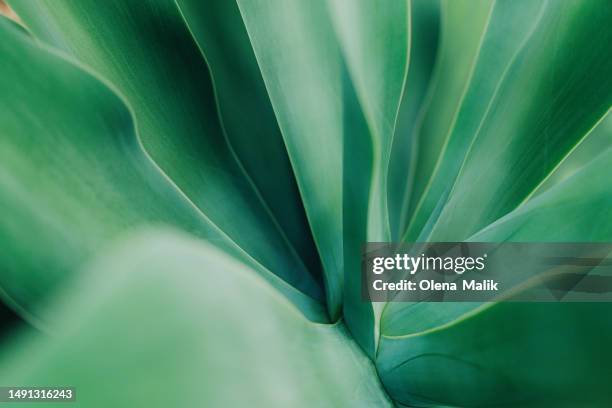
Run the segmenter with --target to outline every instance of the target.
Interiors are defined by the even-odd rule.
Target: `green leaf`
[[[409,68],[397,120],[389,166],[388,194],[389,220],[392,241],[398,241],[406,230],[408,221],[408,209],[414,178],[414,172],[418,146],[417,127],[422,120],[427,99],[427,93],[438,51],[440,24],[440,0],[412,0],[411,5],[411,32],[410,45]]]
[[[461,240],[485,226],[484,230],[469,239],[484,242],[529,241],[544,242],[609,241],[612,237],[612,225],[607,214],[612,198],[608,174],[612,151],[601,154],[577,173],[523,204],[531,194],[565,158],[609,108],[611,102],[608,81],[611,59],[599,48],[609,41],[591,41],[605,34],[605,21],[610,19],[610,8],[594,3],[543,3],[546,8],[532,36],[509,67],[478,134],[473,142],[447,202],[444,192],[437,198],[444,207],[437,223],[435,211],[431,217],[433,232],[423,236],[432,240]],[[610,401],[607,385],[598,379],[606,377],[605,369],[612,357],[604,343],[612,327],[601,317],[609,313],[607,304],[482,304],[478,303],[444,304],[387,304],[381,323],[381,337],[377,365],[385,387],[393,398],[407,405],[429,405],[488,406],[493,402],[500,405],[541,406],[577,406],[586,396],[597,405],[608,405]],[[489,30],[499,25],[493,21],[501,3],[496,3]],[[490,225],[486,225],[516,206],[516,210]],[[440,182],[454,179],[451,172],[440,177]]]
[[[316,299],[323,299],[321,287],[296,253],[260,194],[236,159],[235,153],[230,147],[220,122],[208,66],[173,0],[107,0],[102,8],[99,1],[42,0],[35,2],[11,2],[17,12],[38,38],[71,53],[117,86],[133,109],[140,137],[146,150],[163,170],[203,213],[257,261],[289,283]]]
[[[606,47],[612,40],[612,32],[607,26],[612,19],[612,7],[605,1],[578,2],[541,2],[544,8],[533,34],[511,63],[502,81],[458,172],[441,173],[447,189],[450,181],[455,180],[446,203],[428,238],[433,241],[462,240],[514,209],[525,199],[587,133],[612,105],[612,58]],[[512,8],[520,8],[517,2],[496,4],[493,17],[501,4],[506,4]],[[465,130],[457,123],[455,129],[460,133]],[[502,27],[492,21],[490,27]]]
[[[466,71],[464,79],[468,84],[456,103],[459,107],[450,122],[448,133],[448,141],[445,141],[431,179],[425,190],[405,238],[416,239],[417,231],[427,237],[427,219],[433,217],[435,221],[434,207],[444,203],[449,181],[458,170],[470,142],[476,138],[508,69],[533,32],[534,28],[541,19],[543,4],[536,2],[530,2],[525,5],[514,2],[495,3],[487,18],[485,30],[478,42],[475,41],[478,31],[465,32],[462,26],[457,26],[459,18],[471,10],[464,5],[446,3],[448,16],[443,29],[452,45],[475,53],[473,57],[463,56],[465,64],[475,58],[470,74]],[[394,303],[385,306],[384,318],[381,323],[383,332],[397,325],[401,326],[403,330],[419,330],[422,324],[436,324],[439,315],[443,319],[463,313],[465,308],[471,308],[467,303],[455,305],[447,304],[424,305],[407,303]],[[444,34],[440,65],[446,62],[445,52],[458,52],[444,47]],[[483,16],[489,5],[482,2],[479,9]],[[442,76],[437,80],[446,80],[446,74],[441,71],[436,74]],[[471,42],[460,36],[467,34],[473,35]],[[424,139],[428,149],[435,145]],[[428,318],[423,320],[416,318],[422,313]],[[434,128],[440,131],[441,122],[437,122]],[[457,81],[463,77],[451,76],[451,80]],[[447,84],[443,89],[454,88]],[[512,30],[513,35],[508,35],[508,30]],[[439,105],[440,110],[447,105]],[[415,318],[405,318],[413,314]],[[478,49],[472,49],[476,44]],[[453,43],[459,40],[463,42]]]
[[[612,354],[609,349],[609,340],[612,335],[612,325],[607,317],[612,310],[609,303],[500,303],[431,330],[403,337],[382,337],[377,365],[385,388],[393,399],[410,406],[458,406],[479,407],[502,406],[539,407],[545,406],[566,407],[584,406],[586,401],[593,406],[609,406],[612,402],[609,390],[609,368],[612,363]]]
[[[493,1],[489,0],[461,0],[449,1],[441,1],[440,46],[421,118],[415,130],[416,146],[416,159],[411,192],[407,213],[410,221],[407,231],[403,233],[407,240],[415,240],[426,221],[426,217],[418,217],[424,194],[429,187],[430,181],[439,164],[441,154],[443,153],[458,112],[467,91],[467,86],[474,74],[476,60],[482,45],[483,37],[489,23]]]
[[[272,213],[282,228],[281,233],[285,234],[311,272],[319,274],[322,267],[315,247],[288,156],[256,59],[237,4],[233,1],[213,0],[205,2],[190,0],[178,0],[181,11],[210,68],[223,127],[233,150]]]
[[[368,354],[374,355],[378,328],[376,313],[372,305],[361,300],[361,248],[364,241],[383,241],[391,239],[387,199],[387,184],[390,158],[396,121],[408,67],[408,56],[410,25],[410,12],[407,2],[401,1],[379,4],[365,2],[359,3],[332,0],[328,2],[333,26],[337,35],[343,59],[343,101],[344,185],[343,198],[345,291],[344,313],[347,324],[353,334]]]
[[[425,239],[431,226],[425,222],[431,217],[434,221],[437,216],[434,210],[445,202],[449,184],[453,179],[471,142],[479,136],[483,122],[487,116],[511,65],[530,38],[542,16],[545,3],[529,1],[524,4],[517,2],[496,2],[487,19],[487,26],[479,43],[476,53],[473,71],[466,80],[469,84],[457,103],[459,107],[450,125],[448,138],[442,150],[438,163],[416,211],[406,238],[416,239],[415,234],[422,228],[420,241]],[[428,325],[437,323],[440,317],[442,320],[465,313],[465,308],[473,308],[467,304],[415,304],[400,302],[386,304],[380,328],[384,334],[389,330],[401,332],[419,330],[422,324]],[[456,36],[465,35],[462,26],[458,26],[456,19],[470,11],[464,4],[446,4],[449,17],[442,30],[448,30],[447,35],[454,41]],[[474,41],[469,41],[465,44],[454,44],[464,49],[474,46]],[[426,319],[418,319],[423,314]],[[398,326],[402,329],[389,329]],[[462,220],[466,215],[457,218]],[[484,2],[481,7],[487,6]]]
[[[553,187],[530,200],[519,208],[498,220],[470,238],[471,241],[498,242],[512,241],[557,242],[609,242],[612,238],[612,219],[608,216],[612,199],[612,186],[609,179],[610,162],[612,158],[612,148],[608,148],[579,171]],[[612,133],[607,133],[609,139]]]
[[[143,150],[136,135],[132,118],[122,98],[92,74],[52,52],[32,42],[29,37],[4,21],[0,21],[0,30],[3,39],[0,43],[0,84],[3,90],[0,96],[0,122],[3,126],[0,146],[0,209],[5,215],[0,220],[0,296],[32,322],[39,318],[38,304],[58,288],[91,256],[116,235],[135,226],[147,224],[169,224],[193,233],[212,242],[238,258],[250,263],[261,275],[300,307],[311,318],[321,321],[326,319],[319,303],[290,286],[256,262],[203,214],[168,180]]]
[[[540,184],[530,195],[525,198],[524,202],[538,195],[563,181],[587,165],[605,151],[612,146],[612,111],[609,109],[603,117],[590,129],[585,137],[559,162],[557,166]]]
[[[360,344],[372,354],[374,346],[374,315],[371,307],[359,300],[359,252],[361,243],[367,239],[386,239],[389,235],[386,196],[386,180],[394,126],[407,64],[408,11],[405,2],[395,2],[383,7],[360,4],[318,1],[306,3],[291,1],[265,3],[257,2],[238,2],[293,165],[316,242],[325,268],[329,304],[334,315],[334,305],[338,305],[342,288],[342,267],[345,272],[345,316],[348,325]]]
[[[314,239],[324,268],[327,302],[332,319],[339,316],[342,301],[343,281],[342,169],[342,117],[341,62],[324,0],[316,0],[305,2],[297,0],[283,0],[266,2],[237,0],[239,7],[290,158]]]
[[[398,110],[404,87],[408,63],[409,36],[410,30],[408,1],[398,1],[380,4],[369,2],[348,2],[341,0],[329,0],[333,25],[337,33],[341,49],[370,134],[373,157],[367,225],[367,235],[369,240],[381,240],[390,238],[390,230],[387,206],[387,179],[390,156]],[[350,136],[345,139],[345,143],[352,143]]]
[[[590,156],[590,163],[578,171],[558,182],[519,208],[472,236],[469,240],[475,242],[522,242],[608,242],[612,236],[612,223],[608,222],[607,212],[612,195],[612,190],[608,182],[608,171],[609,163],[612,158],[612,150],[609,148],[595,157]],[[389,303],[383,316],[382,331],[385,335],[396,336],[408,335],[435,328],[451,321],[477,308],[481,304],[468,302],[439,304],[423,303],[414,304],[398,303]],[[595,129],[605,133],[597,136],[609,142],[611,134],[604,119]],[[601,220],[594,224],[593,219]]]
[[[392,397],[406,404],[443,404],[463,406],[490,406],[493,400],[498,405],[535,406],[551,405],[571,407],[581,405],[586,397],[596,406],[606,406],[611,402],[607,380],[607,368],[612,362],[612,355],[607,346],[607,340],[612,333],[612,325],[606,317],[611,311],[608,303],[422,303],[410,305],[390,303],[385,311],[377,363],[383,383]],[[612,160],[612,148],[607,150],[580,171],[536,197],[471,238],[474,242],[609,242],[612,236],[612,221],[608,215],[612,197],[612,186],[609,182],[609,164]]]
[[[289,303],[249,268],[208,245],[177,233],[147,231],[117,243],[110,253],[102,257],[83,274],[84,278],[66,288],[65,297],[48,311],[55,317],[54,336],[49,338],[27,333],[17,340],[16,346],[0,362],[0,382],[4,384],[69,384],[76,388],[76,406],[90,407],[249,406],[263,407],[362,406],[392,406],[379,383],[372,363],[348,335],[342,324],[326,325],[310,323]]]

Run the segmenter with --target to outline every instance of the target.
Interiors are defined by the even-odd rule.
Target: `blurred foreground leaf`
[[[371,362],[348,335],[342,323],[322,325],[309,322],[289,303],[249,268],[203,242],[171,232],[145,232],[117,244],[114,250],[89,267],[82,280],[67,288],[58,306],[49,308],[57,334],[52,339],[26,335],[16,340],[16,347],[3,361],[0,384],[68,384],[76,387],[77,407],[187,407],[204,406],[227,407],[242,406],[275,407],[349,406],[353,407],[392,406],[381,387]]]

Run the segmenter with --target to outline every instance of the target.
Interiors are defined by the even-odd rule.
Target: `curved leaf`
[[[608,303],[501,303],[473,315],[429,331],[405,337],[382,337],[378,362],[379,372],[386,389],[393,398],[409,406],[441,406],[488,407],[503,406],[539,407],[546,406],[567,407],[584,406],[586,400],[593,406],[608,406],[612,402],[609,391],[609,369],[612,359],[608,341],[612,333],[612,325],[607,318],[611,311]]]
[[[546,1],[500,2],[494,4],[478,52],[472,73],[467,82],[465,91],[457,106],[456,114],[450,126],[446,140],[432,175],[416,209],[408,234],[416,240],[415,233],[422,240],[427,237],[438,215],[439,207],[444,205],[454,180],[468,150],[483,130],[483,125],[491,113],[491,109],[510,68],[542,19]]]
[[[380,4],[368,2],[361,3],[339,0],[328,0],[331,10],[332,22],[337,33],[341,49],[346,61],[346,66],[354,84],[354,88],[370,133],[373,157],[370,193],[367,224],[367,235],[369,240],[389,240],[390,230],[387,206],[387,179],[391,150],[399,106],[404,86],[408,64],[409,35],[410,31],[408,1],[398,1]],[[350,136],[344,143],[352,143]]]
[[[146,150],[162,169],[203,213],[248,253],[274,273],[314,298],[322,299],[322,290],[291,246],[253,185],[237,162],[220,124],[208,67],[173,0],[110,0],[101,7],[99,1],[42,0],[35,2],[11,2],[16,11],[37,37],[74,55],[116,85],[133,109],[140,136]]]
[[[410,12],[406,0],[381,4],[365,2],[360,3],[332,0],[328,2],[333,26],[336,32],[344,62],[344,148],[343,152],[344,190],[343,195],[345,292],[344,313],[348,327],[368,353],[373,355],[376,346],[378,325],[375,309],[361,300],[361,276],[360,253],[363,242],[390,240],[390,230],[387,200],[387,185],[390,157],[398,111],[406,77],[410,30]]]
[[[427,237],[428,229],[433,226],[426,221],[431,218],[435,221],[437,215],[434,207],[444,204],[453,179],[471,142],[478,137],[483,122],[488,117],[492,102],[496,97],[507,73],[508,69],[531,36],[541,19],[546,2],[536,2],[529,0],[524,3],[518,2],[499,2],[494,4],[487,21],[487,26],[477,52],[472,73],[467,79],[468,84],[462,97],[458,102],[457,112],[449,125],[448,136],[431,179],[425,190],[406,236],[415,239],[417,233]],[[381,324],[383,334],[397,326],[410,331],[420,328],[421,323],[428,325],[438,321],[438,315],[443,319],[464,313],[464,308],[470,308],[469,304],[415,304],[400,302],[386,304]],[[459,4],[447,4],[449,15],[445,28],[448,36],[452,36],[452,32],[463,29],[456,26],[455,18],[470,10]],[[467,48],[468,54],[472,49],[474,42],[468,42],[460,48]],[[419,319],[422,313],[426,319]],[[462,215],[460,221],[466,216]]]
[[[605,1],[582,2],[578,1],[560,2],[544,2],[544,13],[533,35],[509,68],[486,117],[467,154],[446,203],[429,237],[433,241],[462,240],[514,209],[525,199],[587,133],[612,104],[612,56],[607,50],[612,38],[608,25],[612,18],[612,7]]]
[[[191,0],[177,0],[183,15],[209,65],[224,130],[227,134],[231,147],[265,201],[271,212],[282,228],[281,232],[286,235],[312,273],[320,274],[321,266],[285,147],[262,77],[237,5],[235,1],[213,0],[204,2]]]
[[[607,242],[612,238],[612,222],[610,222],[610,206],[612,202],[612,187],[608,181],[609,164],[612,159],[612,149],[607,149],[588,165],[570,177],[534,198],[521,207],[492,224],[470,238],[469,241],[476,242]],[[482,303],[413,303],[388,303],[382,321],[382,331],[384,335],[397,336],[408,335],[435,328],[451,321],[479,307]],[[599,220],[594,224],[593,219]]]
[[[381,387],[371,362],[348,335],[342,324],[324,325],[312,324],[247,267],[208,245],[176,233],[148,231],[119,242],[111,252],[98,260],[49,312],[55,317],[55,335],[51,338],[25,333],[0,361],[0,382],[4,384],[70,384],[76,388],[76,407],[183,407],[206,406],[223,407],[246,406],[264,407],[361,406],[392,406]]]
[[[565,180],[587,165],[612,146],[612,111],[609,109],[588,132],[586,136],[573,148],[540,184],[536,187],[532,193],[525,198],[524,202],[546,191],[557,184]]]
[[[455,1],[441,0],[441,9],[440,47],[420,120],[415,129],[417,143],[414,179],[407,214],[410,219],[408,229],[401,234],[408,240],[415,240],[423,226],[423,221],[414,214],[420,210],[421,202],[445,147],[460,105],[465,97],[467,86],[474,74],[476,60],[482,45],[482,40],[490,19],[493,1],[489,0],[470,1],[462,0]]]
[[[414,177],[415,165],[417,158],[418,140],[416,132],[418,124],[422,119],[425,105],[427,92],[432,75],[436,58],[439,48],[440,14],[440,0],[412,0],[411,5],[411,43],[409,60],[410,62],[394,135],[389,168],[388,193],[389,220],[392,241],[398,241],[406,229],[408,221],[408,209]]]
[[[324,0],[316,0],[305,2],[297,0],[257,1],[247,1],[237,0],[238,4],[288,152],[316,245],[324,268],[328,305],[332,318],[338,318],[342,301],[343,279],[342,240],[342,117],[341,62]]]
[[[585,396],[596,406],[610,405],[610,397],[607,371],[612,359],[607,343],[612,331],[612,324],[605,317],[611,312],[609,303],[510,303],[475,303],[424,303],[394,309],[396,304],[389,304],[383,318],[384,322],[377,363],[383,383],[392,397],[406,404],[443,404],[463,406],[537,406],[550,405],[570,407],[583,404]],[[612,160],[612,149],[608,149],[581,171],[533,199],[471,238],[474,242],[609,242],[612,237],[612,186],[609,182],[609,165]]]
[[[32,320],[38,316],[36,305],[57,288],[90,256],[118,233],[143,224],[170,224],[191,232],[214,243],[240,259],[250,263],[270,282],[297,304],[313,319],[324,320],[324,314],[317,302],[293,288],[257,263],[202,214],[163,174],[144,152],[137,138],[130,112],[121,98],[92,74],[39,46],[5,21],[0,21],[0,31],[4,40],[0,43],[0,83],[3,91],[0,96],[2,133],[0,140],[0,208],[5,215],[0,220],[0,258],[1,262],[0,295]]]
[[[340,299],[343,266],[345,272],[345,315],[349,326],[361,345],[369,352],[373,352],[374,336],[373,314],[370,306],[355,301],[355,288],[359,275],[355,260],[361,243],[368,236],[388,236],[388,221],[386,213],[386,176],[395,119],[406,68],[407,50],[407,11],[405,2],[395,2],[383,7],[361,4],[318,0],[304,3],[295,1],[263,2],[238,2],[291,158],[314,235],[326,270],[328,293],[332,305]],[[371,187],[362,181],[361,175],[372,182]],[[344,266],[340,255],[343,250],[344,256]],[[345,228],[342,235],[342,220]]]
[[[609,176],[612,148],[608,148],[589,164],[570,177],[534,198],[514,211],[498,220],[470,238],[471,241],[495,242],[516,241],[555,242],[609,242],[612,238],[612,206],[612,187]]]

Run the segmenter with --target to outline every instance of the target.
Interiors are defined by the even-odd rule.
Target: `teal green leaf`
[[[33,42],[27,36],[4,21],[0,21],[0,55],[3,63],[0,67],[2,136],[0,146],[0,210],[11,215],[0,218],[0,257],[1,261],[0,290],[1,297],[30,321],[40,318],[37,305],[57,289],[91,256],[120,232],[143,224],[169,224],[193,233],[214,243],[238,258],[250,263],[263,276],[315,320],[326,319],[318,302],[295,289],[268,271],[245,252],[191,203],[159,169],[143,150],[135,131],[131,114],[120,96],[91,73]]]
[[[607,369],[612,359],[606,340],[612,333],[612,324],[605,318],[611,311],[608,303],[448,303],[444,304],[422,303],[407,306],[399,303],[389,303],[384,316],[377,365],[386,388],[394,399],[411,404],[439,404],[465,406],[488,406],[492,400],[500,405],[533,406],[553,405],[569,407],[579,405],[586,395],[597,407],[610,404]],[[612,236],[612,223],[608,213],[612,203],[612,187],[609,182],[609,164],[612,160],[612,148],[608,150],[587,166],[472,237],[475,242],[608,242]],[[559,220],[572,220],[560,224]]]
[[[471,241],[496,242],[514,241],[557,242],[609,242],[612,237],[612,220],[609,216],[612,202],[612,186],[610,182],[610,164],[612,160],[612,148],[608,148],[584,167],[572,175],[485,228],[470,238]],[[612,133],[607,133],[608,139]]]
[[[609,0],[398,0],[394,1],[298,0],[10,0],[27,28],[0,18],[0,342],[0,385],[76,385],[77,405],[91,407],[296,406],[611,407],[610,380],[612,325],[608,303],[440,303],[364,302],[361,295],[362,244],[369,241],[568,242],[612,242],[612,53],[612,6]]]
[[[191,0],[178,0],[181,11],[210,68],[223,127],[240,163],[262,196],[281,228],[281,233],[287,236],[292,245],[306,264],[309,271],[319,274],[321,267],[285,146],[254,54],[237,4],[233,1],[213,0],[204,2]]]
[[[76,388],[76,407],[233,407],[237,406],[278,407],[344,406],[351,407],[392,406],[380,385],[372,363],[349,336],[342,323],[323,325],[309,322],[289,303],[248,267],[207,244],[173,232],[147,231],[118,242],[106,256],[102,256],[82,274],[83,278],[66,288],[63,299],[48,309],[54,317],[54,336],[49,338],[27,332],[17,339],[11,354],[3,354],[0,384],[70,384]]]
[[[17,12],[37,37],[73,55],[114,84],[133,108],[140,137],[146,150],[160,167],[204,214],[250,255],[274,273],[314,298],[323,299],[322,290],[293,248],[266,204],[237,161],[221,125],[208,66],[173,0],[107,0],[101,8],[99,1],[44,0],[33,2],[11,2]]]
[[[423,200],[423,196],[438,165],[439,159],[447,143],[448,137],[469,84],[474,74],[475,65],[491,13],[493,0],[458,0],[453,1],[441,0],[440,43],[435,65],[422,113],[415,130],[416,148],[413,180],[407,213],[410,220],[407,231],[402,234],[409,240],[416,240],[425,220],[417,219],[416,214]]]
[[[539,186],[535,188],[533,192],[524,199],[524,202],[540,194],[563,181],[574,174],[578,171],[586,166],[609,148],[612,147],[612,111],[609,109],[589,131],[585,137],[564,157],[545,179],[542,180]]]
[[[389,304],[383,317],[378,363],[385,387],[395,399],[412,404],[490,405],[490,401],[521,406],[552,404],[559,406],[575,406],[584,394],[603,405],[609,402],[605,385],[593,379],[605,377],[603,372],[593,371],[593,367],[604,367],[611,354],[592,336],[582,336],[575,333],[600,333],[605,337],[610,325],[595,317],[609,313],[606,305],[487,305],[465,304]],[[577,23],[588,25],[590,30],[601,30],[610,8],[566,3],[550,3],[544,21],[534,34],[534,39],[519,56],[518,71],[530,78],[521,92],[515,90],[520,83],[510,70],[508,84],[516,93],[502,93],[499,99],[504,109],[497,122],[490,127],[487,148],[481,147],[483,135],[474,142],[470,154],[478,162],[478,177],[472,172],[469,209],[451,200],[445,207],[455,220],[443,219],[447,223],[469,227],[464,215],[483,217],[479,201],[484,197],[478,191],[500,186],[500,172],[493,172],[483,162],[505,165],[510,159],[492,155],[494,143],[521,160],[530,154],[545,154],[545,160],[529,159],[540,168],[520,162],[513,168],[531,170],[530,178],[512,173],[501,173],[519,183],[531,183],[530,188],[536,187],[552,171],[561,169],[566,156],[610,106],[609,85],[599,88],[602,82],[591,81],[593,76],[604,81],[609,59],[596,46],[588,45],[596,35]],[[607,222],[592,223],[592,219],[606,220],[612,197],[608,181],[610,153],[602,154],[579,173],[539,195],[474,236],[470,240],[495,242],[510,241],[610,241],[612,226]],[[538,96],[554,102],[542,115],[538,103],[528,109],[522,100],[513,104],[524,108],[521,114],[525,121],[509,117],[513,97],[518,100],[524,94],[537,95],[530,87],[539,73],[546,88]],[[499,143],[502,120],[506,126],[521,124],[521,130],[515,130],[512,136],[520,136],[523,149],[531,145],[539,147],[518,153]],[[461,239],[467,233],[448,232],[448,224],[430,239]],[[542,140],[534,140],[537,131],[549,138],[554,137],[556,129],[559,141],[556,145],[546,139],[542,150]],[[514,206],[529,197],[529,189],[524,187],[524,193],[513,193]],[[582,45],[576,48],[585,54],[578,58],[573,47],[557,45],[556,41]],[[545,67],[562,67],[567,70],[551,75]],[[538,59],[550,58],[540,71],[536,70]],[[568,106],[560,101],[580,101],[581,106]],[[544,131],[536,126],[532,134],[527,122],[546,127]],[[562,30],[572,28],[581,34],[571,36]],[[497,191],[495,195],[496,205],[502,195]],[[588,375],[579,368],[590,366]],[[573,56],[560,51],[572,49]],[[555,49],[554,58],[546,52]],[[529,142],[521,138],[531,134]],[[587,81],[597,88],[588,88]],[[531,364],[514,363],[526,360]],[[528,66],[529,56],[534,62]]]
[[[360,244],[366,236],[387,237],[389,228],[386,210],[386,176],[395,119],[407,65],[408,9],[403,1],[376,8],[363,3],[313,1],[305,3],[292,1],[263,3],[238,1],[239,5],[291,158],[314,236],[324,263],[330,306],[340,299],[342,258],[352,260],[350,265],[344,264],[346,289],[344,310],[348,325],[364,347],[371,352],[373,345],[373,315],[370,305],[356,305],[354,288],[359,276],[355,263]],[[347,185],[347,178],[353,179],[361,173],[372,184]],[[354,159],[345,148],[352,143],[355,151],[366,153],[363,162]],[[355,207],[354,213],[341,213],[343,199],[349,212]],[[366,19],[375,20],[366,25],[362,24]],[[367,58],[372,52],[376,52],[376,58]],[[374,167],[367,168],[371,159]]]
[[[489,113],[492,102],[495,98],[508,69],[531,36],[542,16],[545,3],[528,1],[524,4],[517,2],[499,2],[494,4],[487,19],[487,25],[479,44],[472,72],[467,79],[469,84],[458,102],[459,108],[451,122],[448,136],[431,179],[418,206],[406,238],[416,239],[415,232],[425,227],[421,233],[426,237],[428,226],[426,222],[430,217],[435,217],[434,207],[439,205],[438,201],[444,202],[449,180],[452,181],[454,172],[458,171],[463,156],[474,139],[478,137],[483,122]],[[463,313],[465,308],[471,308],[467,303],[454,306],[450,304],[430,304],[391,303],[386,305],[380,329],[383,333],[398,324],[405,330],[416,330],[423,324],[433,324],[438,322],[438,315],[443,319]],[[468,8],[447,4],[451,9],[446,11],[450,14],[447,24],[442,27],[448,31],[461,30],[452,25],[457,23],[450,16],[457,18],[463,13],[467,12]],[[424,320],[418,319],[421,313],[428,317]],[[405,317],[414,315],[414,320]],[[513,34],[508,36],[510,29]]]
[[[297,0],[259,1],[237,1],[290,158],[312,232],[324,269],[327,302],[332,318],[338,318],[341,309],[343,284],[342,163],[342,113],[341,60],[324,0],[316,0],[305,2]]]
[[[584,406],[586,400],[593,406],[608,406],[612,403],[609,391],[609,368],[612,363],[612,354],[609,349],[609,339],[612,334],[612,326],[607,318],[611,311],[609,303],[500,303],[430,330],[401,337],[382,337],[377,366],[386,389],[393,399],[410,406],[448,406],[479,407],[504,406],[541,407],[545,406],[566,407]]]
[[[440,21],[440,0],[412,0],[411,5],[411,28],[409,67],[398,114],[389,166],[388,192],[389,222],[392,241],[399,241],[407,227],[409,204],[414,178],[416,155],[419,146],[416,131],[425,111],[427,92],[435,64],[439,43]]]
[[[352,80],[371,139],[373,160],[372,164],[367,224],[367,240],[390,240],[390,230],[387,203],[387,179],[391,150],[399,106],[403,91],[408,67],[410,20],[408,1],[398,1],[380,4],[369,2],[349,2],[341,0],[329,0],[333,25],[337,34],[348,72]],[[343,143],[352,143],[350,136]]]
[[[579,171],[534,198],[519,208],[472,236],[469,240],[475,242],[608,242],[612,236],[612,224],[608,215],[612,199],[612,188],[607,181],[609,177],[609,164],[612,159],[612,149],[608,148]],[[445,324],[478,307],[480,303],[410,303],[388,303],[382,318],[381,331],[384,335],[397,336],[413,334]],[[593,217],[601,221],[593,223]],[[558,220],[567,220],[561,224]],[[608,139],[612,133],[607,133]]]
[[[608,45],[612,40],[612,31],[606,27],[612,19],[612,7],[605,1],[582,2],[578,1],[560,2],[541,2],[544,8],[543,13],[533,34],[511,63],[479,130],[475,136],[455,179],[452,171],[444,175],[446,185],[452,187],[445,205],[428,238],[432,240],[463,240],[515,208],[555,169],[558,164],[583,138],[612,105],[612,56],[608,51]],[[513,7],[518,7],[518,2],[512,2]]]
[[[382,4],[328,1],[332,22],[343,58],[344,180],[343,198],[345,291],[344,314],[348,326],[362,347],[372,356],[375,352],[377,333],[376,312],[371,304],[361,301],[361,273],[360,256],[362,243],[366,241],[383,241],[391,239],[387,200],[387,183],[391,150],[399,106],[403,92],[408,65],[410,29],[410,11],[406,0]]]
[[[413,237],[419,231],[419,240],[424,240],[432,226],[428,221],[435,220],[438,215],[435,210],[444,203],[465,156],[471,145],[480,135],[510,68],[518,57],[525,44],[529,41],[542,17],[547,1],[499,2],[494,4],[483,35],[468,83],[451,124],[433,173],[415,211],[408,235]]]

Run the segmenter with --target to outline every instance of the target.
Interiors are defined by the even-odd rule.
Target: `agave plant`
[[[612,402],[612,322],[608,303],[367,303],[360,296],[361,245],[367,241],[386,242],[607,242],[612,241],[612,4],[607,0],[236,0],[8,0],[19,21],[0,20],[0,279],[1,319],[0,386],[75,386],[77,403],[84,407],[311,406],[609,406]]]

